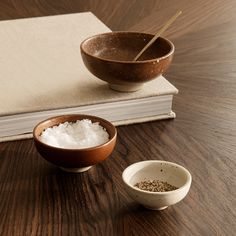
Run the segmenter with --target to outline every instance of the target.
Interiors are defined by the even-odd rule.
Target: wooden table
[[[93,0],[89,1],[71,0],[30,0],[0,0],[0,20],[88,11],[92,11],[113,30],[131,30],[155,33],[163,23],[179,9],[183,9],[183,14],[164,35],[174,42],[176,49],[174,61],[166,76],[181,91],[174,99],[173,109],[178,114],[175,120],[153,122],[119,127],[117,147],[109,159],[83,174],[67,174],[50,165],[39,156],[31,140],[4,143],[0,144],[0,235],[196,235],[235,235],[236,223],[236,106],[236,0],[230,0],[148,0],[144,1],[124,0]],[[193,182],[188,196],[181,202],[163,211],[155,211],[147,210],[134,202],[124,190],[121,178],[122,170],[132,163],[150,159],[158,159],[176,162],[186,167],[192,174]]]

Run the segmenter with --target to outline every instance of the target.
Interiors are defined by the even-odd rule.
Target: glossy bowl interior
[[[153,35],[141,33],[113,32],[111,33],[107,33],[91,37],[82,44],[82,48],[86,53],[101,59],[113,61],[118,62],[132,62],[134,58],[139,52],[148,42],[148,41],[152,39]],[[168,41],[163,38],[159,38],[138,60],[139,62],[144,61],[151,60],[164,57],[170,53],[172,49],[172,45]]]
[[[109,83],[111,88],[120,91],[136,91],[146,82],[156,78],[166,71],[170,64],[174,53],[174,45],[168,40],[162,37],[158,38],[137,61],[132,61],[135,57],[148,42],[152,39],[153,35],[144,33],[134,32],[108,32],[110,33],[101,34],[93,36],[85,40],[81,44],[81,52],[84,63],[90,72],[100,79]]]
[[[112,152],[115,146],[116,142],[117,133],[116,129],[113,124],[106,120],[99,117],[87,115],[78,114],[76,115],[64,115],[50,118],[41,122],[34,128],[33,133],[34,142],[36,147],[38,151],[44,159],[66,171],[73,172],[82,172],[88,170],[92,166],[106,159]],[[93,122],[99,122],[99,126],[100,125],[105,128],[109,135],[109,141],[101,145],[94,147],[78,149],[72,149],[60,148],[48,145],[40,141],[39,137],[44,130],[50,127],[58,125],[67,121],[72,122],[83,119],[88,119]]]
[[[149,161],[144,161],[133,164],[126,168],[122,174],[122,178],[126,188],[127,192],[134,200],[143,205],[147,208],[157,210],[161,210],[182,200],[187,194],[190,188],[192,179],[191,175],[187,169],[175,163],[155,160]],[[151,192],[142,190],[133,186],[137,183],[141,181],[146,181],[149,180],[158,180],[166,182],[178,188],[178,189],[172,191],[162,192]]]

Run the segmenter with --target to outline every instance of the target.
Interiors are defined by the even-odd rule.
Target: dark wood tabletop
[[[0,235],[196,235],[235,235],[236,227],[236,35],[236,0],[230,0],[128,0],[56,0],[0,0],[0,20],[91,11],[108,26],[113,30],[128,30],[155,33],[165,21],[169,19],[179,8],[184,12],[171,27],[163,35],[174,42],[176,49],[173,62],[165,77],[179,89],[179,93],[174,99],[173,109],[177,115],[177,119],[138,124],[118,127],[118,141],[114,152],[108,159],[82,174],[69,174],[61,171],[42,159],[37,152],[32,139],[21,141],[0,143]],[[121,177],[122,171],[132,163],[149,159],[172,161],[184,166],[192,173],[193,181],[189,194],[183,201],[162,211],[147,210],[133,201],[124,190]]]

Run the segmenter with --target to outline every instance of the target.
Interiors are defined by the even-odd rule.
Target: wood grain
[[[117,147],[109,159],[85,173],[78,175],[64,173],[46,162],[37,153],[32,140],[4,143],[0,144],[0,235],[195,235],[234,235],[236,228],[236,190],[235,186],[236,152],[236,85],[235,81],[236,71],[236,27],[236,0],[222,0],[156,0],[138,1],[112,0],[108,1],[44,0],[1,0],[0,5],[0,20],[70,13],[90,10],[114,30],[134,30],[155,33],[164,22],[179,9],[183,10],[183,14],[164,34],[173,41],[176,47],[175,58],[166,76],[181,92],[174,98],[174,108],[178,117],[171,121],[162,121],[119,127]],[[158,159],[176,162],[189,169],[193,177],[193,182],[189,195],[180,203],[160,212],[146,210],[130,199],[124,190],[121,178],[122,171],[131,163],[149,159]]]

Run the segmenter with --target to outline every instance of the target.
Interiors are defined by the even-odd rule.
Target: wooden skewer
[[[175,15],[170,18],[166,23],[156,34],[145,46],[138,54],[133,60],[133,61],[137,61],[137,60],[147,49],[148,48],[155,42],[157,38],[159,38],[162,33],[173,23],[182,12],[183,11],[178,11]]]

